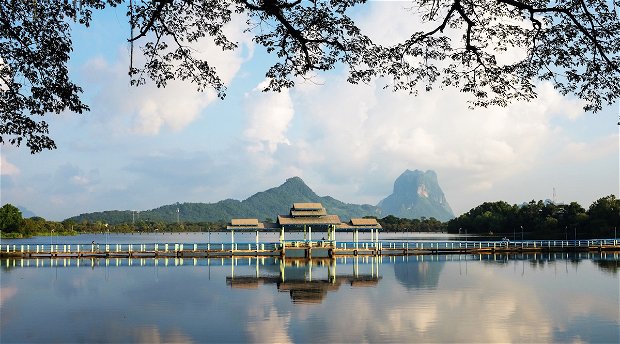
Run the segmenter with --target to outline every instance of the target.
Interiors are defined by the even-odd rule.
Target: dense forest
[[[574,201],[569,204],[556,204],[552,202],[534,201],[520,205],[511,205],[503,201],[493,202],[486,202],[447,222],[447,231],[453,233],[500,234],[513,240],[541,238],[572,239],[610,237],[614,237],[620,221],[620,200],[613,194],[594,201],[587,210]]]
[[[385,231],[396,232],[443,232],[500,236],[515,240],[548,238],[561,239],[615,237],[620,223],[620,200],[613,194],[594,201],[587,210],[577,203],[559,204],[547,201],[533,201],[519,205],[511,205],[503,201],[486,202],[447,222],[442,222],[434,218],[409,219],[396,217],[391,215],[377,219]],[[226,222],[170,222],[142,220],[139,216],[130,218],[125,223],[111,224],[100,221],[91,221],[85,220],[78,222],[71,219],[60,222],[46,220],[40,217],[23,218],[19,209],[10,204],[5,204],[0,210],[0,228],[2,237],[24,237],[38,235],[66,235],[99,232],[200,232],[225,230]],[[268,223],[273,219],[263,219]]]

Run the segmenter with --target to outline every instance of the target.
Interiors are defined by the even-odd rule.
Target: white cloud
[[[493,180],[504,178],[525,168],[540,153],[552,130],[549,123],[549,113],[561,112],[566,105],[559,102],[548,104],[527,104],[502,108],[467,110],[466,97],[451,89],[432,92],[413,97],[408,94],[387,92],[375,86],[351,86],[340,80],[328,78],[324,87],[300,90],[301,97],[296,98],[296,111],[303,115],[304,131],[301,140],[306,143],[294,146],[304,159],[296,161],[311,169],[324,171],[326,180],[339,180],[348,176],[367,176],[373,166],[379,166],[392,180],[406,168],[430,168],[442,170],[465,170],[478,179],[478,184],[492,185]],[[356,195],[347,194],[350,199]]]
[[[146,135],[156,135],[165,129],[175,132],[182,130],[199,117],[204,109],[218,99],[216,92],[212,88],[198,93],[196,85],[179,80],[169,81],[165,88],[159,88],[146,76],[148,84],[137,87],[130,86],[127,73],[130,63],[128,54],[125,48],[119,48],[116,61],[111,64],[99,57],[94,58],[87,62],[83,68],[90,88],[98,90],[91,103],[94,113],[101,113],[101,122],[107,124],[106,129],[122,134],[130,133]],[[207,38],[192,45],[196,57],[206,59],[216,70],[223,83],[228,86],[239,71],[243,63],[253,56],[252,36],[242,32],[242,17],[236,15],[233,22],[227,24],[224,30],[231,40],[237,42],[239,47],[233,51],[224,51]],[[144,57],[138,54],[134,59],[134,65],[141,66],[144,62]]]
[[[620,139],[620,135],[615,134],[588,141],[570,142],[565,145],[554,160],[560,162],[566,163],[575,162],[586,164],[592,161],[606,157],[618,152]]]
[[[617,191],[618,157],[617,107],[604,116],[614,119],[611,132],[599,114],[590,118],[583,117],[581,102],[561,96],[546,82],[538,86],[539,97],[529,103],[516,103],[504,108],[467,110],[466,95],[453,89],[422,92],[417,97],[382,89],[382,80],[365,86],[346,83],[346,71],[338,70],[318,74],[310,81],[297,80],[296,88],[278,93],[259,93],[258,79],[265,72],[252,69],[265,63],[262,55],[245,64],[254,55],[251,37],[241,32],[243,25],[237,22],[227,26],[231,39],[240,42],[240,50],[223,53],[207,43],[196,48],[215,65],[225,82],[233,84],[225,102],[216,103],[214,92],[197,93],[194,85],[174,81],[162,90],[151,84],[137,88],[128,86],[128,55],[124,47],[112,60],[86,55],[80,57],[89,61],[78,72],[84,73],[85,99],[92,110],[78,126],[61,120],[59,139],[65,142],[56,152],[37,155],[35,164],[29,154],[3,154],[0,161],[3,198],[25,206],[46,217],[61,219],[82,212],[110,209],[145,209],[177,201],[211,202],[227,198],[245,199],[255,193],[280,184],[288,177],[299,175],[320,195],[330,195],[345,202],[375,204],[391,192],[394,179],[406,169],[435,169],[447,198],[456,213],[466,211],[482,201],[503,199],[514,202],[529,200],[554,187],[569,201],[576,200],[584,205],[601,196]],[[417,27],[405,2],[374,2],[360,16],[364,28],[372,32],[373,38],[386,43],[402,39]],[[37,166],[47,166],[44,173]],[[584,176],[591,176],[585,186]]]
[[[0,155],[0,175],[11,176],[15,176],[20,174],[20,171],[18,167],[8,161],[4,155]]]
[[[246,107],[248,115],[246,128],[243,134],[245,139],[249,141],[248,151],[253,152],[261,152],[274,153],[279,144],[291,144],[286,135],[287,130],[294,115],[293,104],[288,90],[284,90],[280,92],[265,93],[260,91],[265,87],[267,81],[263,81],[249,93],[245,95],[246,103]]]

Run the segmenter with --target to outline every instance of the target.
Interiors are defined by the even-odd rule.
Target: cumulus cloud
[[[20,174],[20,171],[18,167],[8,161],[4,155],[0,155],[0,175],[9,176],[15,176]]]
[[[560,162],[574,162],[587,163],[597,159],[600,159],[618,152],[618,144],[620,141],[620,135],[616,134],[603,137],[586,142],[582,141],[569,142],[563,147],[560,152],[554,160]]]
[[[528,103],[515,103],[505,108],[497,107],[468,109],[471,96],[451,88],[422,92],[416,98],[407,93],[394,93],[383,89],[385,81],[379,80],[366,85],[351,85],[346,82],[346,71],[321,76],[319,85],[299,82],[291,94],[294,104],[295,117],[289,130],[290,149],[281,151],[271,157],[276,160],[273,165],[292,165],[311,181],[319,193],[329,194],[343,200],[375,204],[390,192],[393,180],[406,169],[436,169],[444,186],[451,201],[458,197],[456,210],[460,211],[473,193],[489,193],[497,183],[534,168],[541,157],[548,155],[553,142],[558,140],[569,141],[553,122],[557,119],[577,120],[582,114],[582,102],[563,97],[548,83],[540,83],[537,88],[538,98]],[[384,44],[392,44],[405,39],[413,32],[424,29],[415,19],[419,14],[406,2],[371,2],[368,10],[356,14],[358,22],[374,41]],[[507,61],[522,53],[511,49],[504,57]]]
[[[292,139],[294,155],[284,157],[297,163],[303,170],[321,170],[323,189],[344,199],[359,199],[351,178],[361,178],[367,184],[381,173],[390,183],[407,168],[435,169],[440,171],[440,176],[453,177],[457,174],[466,175],[460,179],[466,187],[459,190],[472,192],[491,188],[496,181],[504,179],[529,168],[545,148],[555,132],[550,119],[555,116],[574,116],[575,104],[571,101],[563,101],[557,93],[547,92],[548,87],[544,84],[545,101],[511,105],[506,108],[495,108],[467,110],[467,96],[450,89],[426,93],[416,97],[403,93],[394,93],[383,90],[378,85],[362,86],[350,86],[341,78],[327,78],[324,87],[300,87],[292,92],[296,112],[302,119],[296,124],[304,127],[303,133]],[[376,190],[374,202],[387,195],[390,190]]]
[[[100,116],[100,123],[106,124],[106,129],[122,134],[158,135],[164,128],[174,132],[182,130],[199,117],[204,109],[218,99],[216,92],[210,88],[201,93],[196,90],[196,85],[178,80],[168,82],[165,88],[159,88],[149,79],[146,85],[135,87],[130,86],[127,71],[130,61],[125,48],[119,48],[116,61],[111,63],[100,57],[93,58],[83,66],[83,73],[87,75],[90,90],[97,90],[91,103],[94,113]],[[238,43],[239,48],[233,51],[224,51],[207,38],[192,45],[196,57],[206,59],[216,70],[224,84],[229,84],[238,72],[242,64],[253,55],[253,45],[250,35],[242,32],[241,17],[235,16],[233,22],[227,24],[224,30],[230,39]],[[139,55],[134,58],[134,65],[141,66],[145,58]]]
[[[94,191],[95,184],[98,184],[99,174],[98,169],[93,169],[86,171],[75,165],[70,163],[66,163],[58,167],[52,176],[50,185],[57,195],[61,196],[74,193],[78,193]]]
[[[120,49],[114,61],[92,56],[81,70],[87,102],[93,110],[80,125],[61,127],[62,139],[69,143],[59,147],[58,155],[40,155],[36,163],[49,167],[44,172],[14,155],[3,154],[0,160],[3,198],[27,206],[44,216],[58,217],[105,209],[144,209],[179,201],[211,202],[227,198],[245,199],[255,193],[282,184],[287,177],[300,176],[318,195],[330,195],[345,202],[376,204],[391,192],[394,179],[406,169],[434,169],[449,202],[458,215],[483,201],[503,199],[517,203],[537,197],[543,189],[550,190],[554,185],[563,194],[568,194],[568,185],[576,190],[566,197],[584,204],[617,190],[618,152],[618,131],[592,124],[604,116],[613,117],[613,129],[617,120],[616,109],[592,118],[583,117],[581,102],[563,97],[548,83],[538,84],[539,97],[529,103],[515,103],[506,108],[468,109],[468,96],[453,89],[422,92],[416,97],[383,89],[382,79],[364,86],[346,83],[347,71],[339,69],[315,76],[312,81],[296,80],[296,87],[279,93],[260,92],[264,69],[254,69],[265,62],[260,57],[245,65],[254,53],[251,37],[241,32],[242,25],[232,22],[228,27],[231,39],[240,43],[241,48],[233,52],[223,52],[207,43],[197,46],[198,53],[208,57],[226,83],[235,83],[225,103],[217,103],[212,91],[197,93],[194,85],[173,81],[163,90],[151,84],[137,88],[128,86],[127,69],[129,65],[126,49]],[[377,41],[388,44],[401,40],[417,29],[405,2],[371,2],[359,16],[361,25]],[[583,187],[583,175],[595,176]],[[209,108],[217,109],[218,115],[210,116]]]
[[[244,137],[249,143],[248,150],[252,152],[263,152],[274,153],[279,144],[291,144],[286,135],[287,130],[294,115],[293,104],[288,90],[284,90],[280,92],[267,93],[260,91],[266,87],[269,81],[265,80],[249,93],[245,95],[247,118],[247,124],[244,133]]]

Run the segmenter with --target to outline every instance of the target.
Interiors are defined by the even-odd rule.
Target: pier
[[[347,256],[398,256],[423,255],[528,253],[541,252],[601,252],[605,251],[620,252],[620,239],[563,240],[486,241],[410,241],[378,240],[374,239],[370,241],[349,241],[337,242],[333,240],[289,240],[278,242],[262,242],[190,243],[159,243],[137,244],[126,243],[108,244],[0,244],[0,258],[13,258],[214,258],[237,257],[271,257],[312,258],[331,258]]]

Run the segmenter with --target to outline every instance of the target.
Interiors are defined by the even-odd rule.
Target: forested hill
[[[149,221],[169,223],[177,221],[177,208],[180,222],[216,222],[221,221],[228,222],[232,218],[257,218],[262,221],[268,219],[275,220],[278,214],[288,214],[290,208],[294,202],[315,202],[322,203],[329,213],[339,215],[342,221],[346,221],[351,218],[367,216],[376,216],[381,213],[377,207],[370,205],[360,205],[344,203],[329,196],[320,197],[308,187],[300,177],[294,177],[288,179],[280,186],[255,194],[243,201],[229,199],[213,203],[183,203],[167,205],[133,214],[130,210],[121,211],[117,210],[82,214],[68,219],[79,223],[86,221],[92,223],[98,221],[111,224],[130,223],[134,220],[139,221]]]

